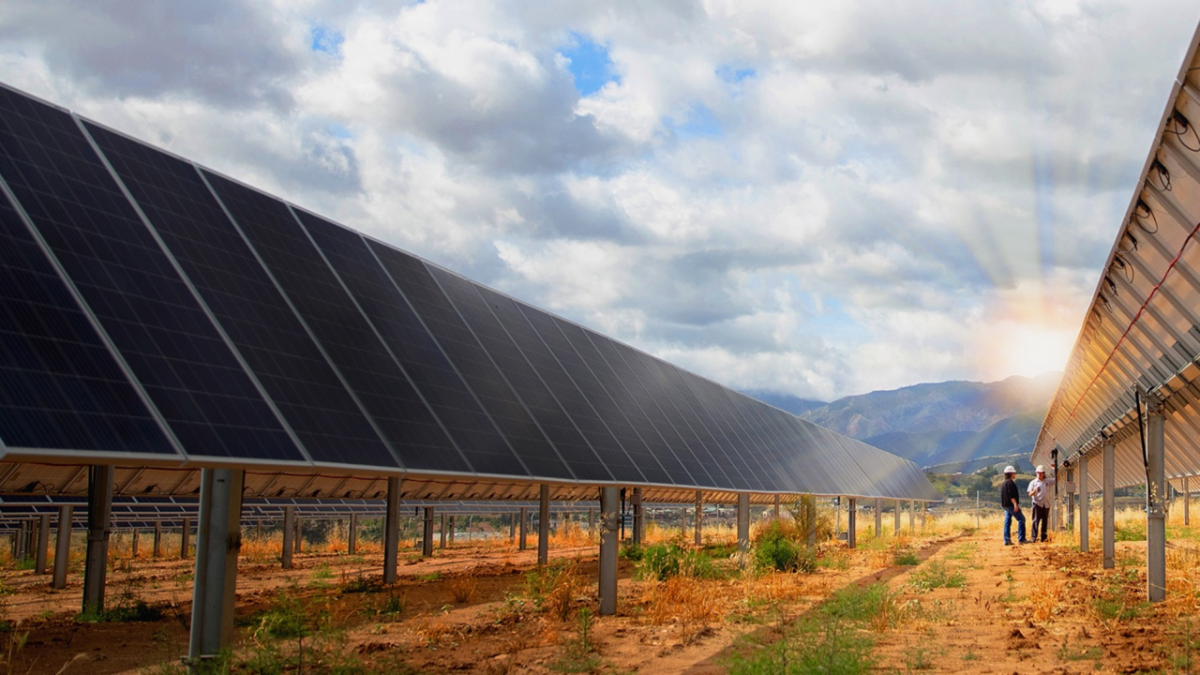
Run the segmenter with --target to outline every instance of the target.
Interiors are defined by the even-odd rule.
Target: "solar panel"
[[[630,482],[645,482],[645,477],[576,383],[575,377],[584,377],[583,373],[572,373],[565,368],[519,308],[519,304],[510,298],[481,286],[476,289],[537,374],[599,459],[614,480]]]
[[[480,473],[518,475],[564,476],[568,474],[565,465],[553,456],[553,450],[537,428],[490,363],[477,347],[472,349],[470,336],[421,261],[399,251],[372,242],[368,245],[376,255],[396,287],[401,290],[411,308],[434,338],[435,342],[475,397],[488,419],[502,434],[503,443],[494,443],[490,434],[461,446],[469,461]],[[527,458],[536,466],[531,467],[517,457],[512,444],[529,440],[532,449]]]
[[[0,441],[11,447],[122,453],[176,453],[24,224],[6,198],[0,201],[0,322],[0,416]],[[6,124],[7,115],[0,115],[0,127]]]
[[[612,481],[612,476],[534,369],[477,290],[477,284],[435,267],[429,267],[432,273],[514,391],[542,430],[554,445],[576,479],[598,481]]]

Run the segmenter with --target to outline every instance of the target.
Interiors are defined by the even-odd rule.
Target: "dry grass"
[[[646,607],[645,617],[654,625],[671,624],[678,628],[681,641],[687,644],[722,616],[720,610],[723,604],[721,594],[713,592],[710,584],[694,578],[678,575],[661,582],[650,583],[643,597]]]
[[[473,577],[465,576],[461,576],[448,580],[447,585],[454,602],[458,604],[469,603],[475,596],[478,585],[477,581]]]

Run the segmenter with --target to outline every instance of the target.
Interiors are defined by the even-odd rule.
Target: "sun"
[[[1036,376],[1047,372],[1063,370],[1076,336],[1075,330],[1066,328],[1023,325],[1013,325],[1007,334],[1002,351],[1002,363],[1007,375]]]

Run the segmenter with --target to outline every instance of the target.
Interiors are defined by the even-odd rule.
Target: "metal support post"
[[[750,546],[749,523],[750,520],[749,493],[741,492],[738,496],[736,519],[737,525],[737,537],[738,549],[743,552],[749,551]]]
[[[544,566],[548,563],[548,552],[550,528],[550,485],[542,484],[539,491],[539,514],[537,559],[539,567]]]
[[[635,546],[639,546],[643,543],[645,526],[644,519],[644,508],[642,502],[642,492],[641,488],[634,488],[631,503],[633,510],[633,542]]]
[[[511,512],[508,517],[509,523],[509,540],[510,544],[514,542],[516,538],[517,520],[517,514]]]
[[[385,511],[383,539],[384,557],[384,584],[394,584],[397,580],[398,552],[400,541],[400,503],[403,484],[402,477],[392,476],[388,478],[388,485]],[[350,547],[356,549],[357,529],[357,515],[351,515]]]
[[[596,517],[596,513],[597,513],[595,508],[589,508],[588,511],[587,521],[588,525],[588,533],[590,537],[595,535]]]
[[[927,523],[928,507],[928,502],[921,502],[921,528],[923,532],[926,528]]]
[[[431,557],[433,553],[434,520],[435,516],[434,507],[427,505],[424,509],[423,534],[422,541],[422,557]]]
[[[777,520],[781,518],[781,496],[777,493],[774,497],[774,518]]]
[[[131,559],[135,559],[138,557],[139,541],[139,530],[135,528],[132,532],[131,543]]]
[[[1090,487],[1088,472],[1088,457],[1085,453],[1078,458],[1079,481],[1078,492],[1080,501],[1079,520],[1080,552],[1089,552],[1089,517],[1090,501],[1089,497]]]
[[[522,507],[519,509],[518,536],[518,551],[526,550],[527,546],[528,507]]]
[[[1075,504],[1075,488],[1073,487],[1074,479],[1074,468],[1066,470],[1067,482],[1066,489],[1066,529],[1074,531]]]
[[[902,501],[898,499],[894,501],[894,535],[899,535],[901,531],[901,523]]]
[[[38,538],[34,572],[39,575],[48,574],[47,564],[49,553],[50,514],[44,513],[39,516]]]
[[[835,498],[835,525],[834,538],[835,542],[840,539],[841,531],[841,511],[842,497]]]
[[[191,517],[184,517],[182,521],[180,550],[179,559],[186,559],[189,557],[191,528]]]
[[[60,506],[58,516],[58,523],[52,587],[56,589],[65,589],[70,550],[70,544],[73,515],[73,506]]]
[[[616,614],[618,541],[619,518],[618,507],[620,499],[618,487],[602,487],[600,491],[600,545],[598,590],[600,615],[611,615]]]
[[[203,468],[201,472],[201,482],[189,654],[190,670],[199,672],[201,662],[218,658],[222,651],[229,646],[233,636],[237,558],[241,545],[240,526],[244,470]]]
[[[156,520],[154,523],[154,529],[152,553],[154,558],[159,558],[162,554],[162,522]]]
[[[874,499],[874,534],[876,538],[882,538],[882,522],[883,500],[878,498]]]
[[[1162,401],[1152,397],[1147,403],[1147,418],[1146,422],[1148,475],[1147,496],[1148,501],[1147,520],[1147,569],[1148,599],[1152,602],[1160,602],[1166,599],[1165,501],[1166,497],[1165,460],[1165,417]]]
[[[293,540],[294,544],[294,553],[301,553],[303,546],[303,533],[302,520],[299,516],[295,516],[295,535]]]
[[[442,512],[439,527],[439,549],[445,549],[447,542],[447,528],[448,514]]]
[[[697,547],[702,546],[702,530],[703,508],[703,491],[697,490],[695,494],[694,543]]]
[[[256,521],[256,525],[255,538],[260,541],[263,537],[263,518],[257,518]]]
[[[807,519],[807,531],[806,535],[808,548],[815,548],[816,542],[816,532],[817,528],[816,497],[810,494],[805,501],[805,507]]]
[[[88,530],[85,566],[83,601],[83,610],[84,614],[99,613],[104,610],[108,546],[111,529],[111,516],[114,470],[112,466],[95,465],[89,468],[88,511]]]
[[[1115,497],[1114,493],[1115,479],[1115,444],[1109,439],[1105,439],[1102,452],[1103,478],[1103,499],[1102,503],[1103,517],[1103,569],[1112,569],[1115,565],[1115,525],[1114,521],[1115,507]]]
[[[1191,494],[1188,476],[1183,476],[1183,484],[1184,502],[1183,506],[1184,520],[1184,526],[1190,526],[1190,508]]]
[[[910,500],[909,505],[909,521],[908,525],[910,534],[915,532],[915,518],[916,514],[917,504],[916,500]]]
[[[453,547],[455,536],[455,531],[456,525],[455,516],[450,515],[448,521],[447,546]]]
[[[294,545],[293,540],[295,533],[295,506],[284,506],[284,516],[282,538],[281,565],[282,569],[291,569],[294,550]]]
[[[353,513],[349,516],[347,537],[348,555],[355,555],[357,547],[358,521],[358,513]],[[261,529],[261,519],[259,525]]]
[[[857,499],[851,497],[848,501],[847,522],[847,544],[849,548],[856,548],[856,527],[857,505]]]

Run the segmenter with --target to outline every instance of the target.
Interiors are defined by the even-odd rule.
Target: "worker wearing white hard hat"
[[[1054,484],[1054,478],[1047,478],[1044,466],[1039,464],[1036,468],[1036,478],[1030,481],[1026,491],[1032,499],[1033,507],[1032,530],[1032,542],[1046,542],[1049,528],[1049,515],[1051,503],[1050,492]]]
[[[1011,523],[1014,518],[1018,523],[1018,543],[1023,544],[1029,543],[1026,537],[1026,522],[1025,517],[1020,508],[1019,499],[1019,491],[1014,480],[1016,472],[1014,466],[1010,465],[1004,468],[1005,479],[1001,487],[1001,504],[1005,512],[1003,535],[1005,546],[1012,545],[1011,534]]]

